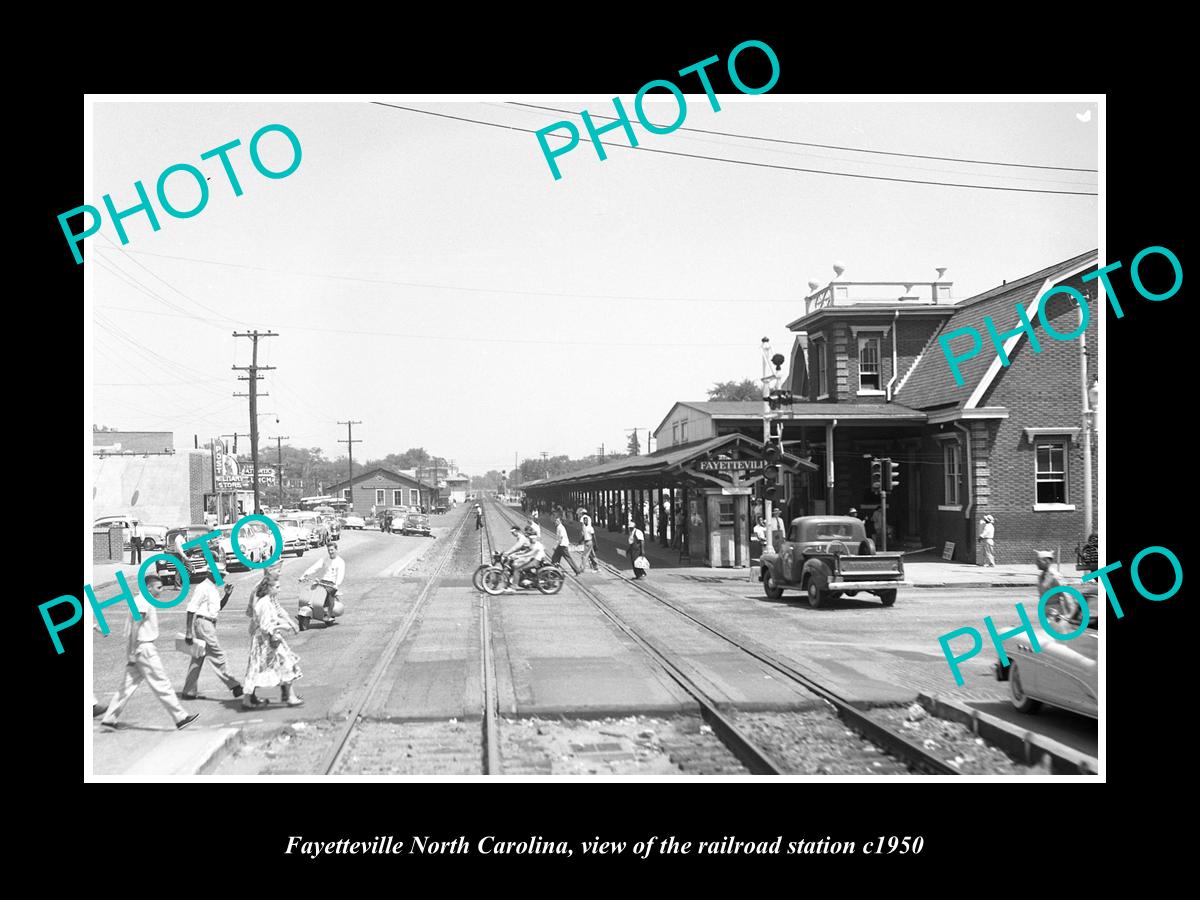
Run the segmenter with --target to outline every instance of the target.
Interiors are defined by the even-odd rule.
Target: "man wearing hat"
[[[197,638],[205,643],[204,654],[190,657],[181,697],[186,700],[198,699],[198,682],[204,662],[208,660],[217,676],[236,698],[243,694],[242,684],[227,670],[225,654],[219,643],[217,631],[218,616],[230,597],[233,587],[231,582],[227,582],[223,593],[216,587],[210,571],[204,570],[193,576],[196,580],[191,589],[186,609],[185,641],[191,646]]]
[[[978,540],[982,545],[986,561],[980,565],[987,567],[995,567],[995,546],[994,537],[995,533],[994,518],[991,514],[985,514],[982,520]]]

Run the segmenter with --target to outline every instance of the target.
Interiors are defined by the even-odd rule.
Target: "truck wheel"
[[[1024,694],[1020,681],[1016,662],[1010,664],[1009,678],[1012,704],[1017,711],[1023,713],[1036,713],[1042,706],[1041,702],[1033,699]]]
[[[816,579],[810,578],[807,585],[807,591],[810,607],[814,609],[819,608],[825,598],[824,593],[817,586]]]
[[[142,541],[142,545],[145,550],[152,550],[156,549],[156,544],[154,538],[150,537],[144,537]]]
[[[772,574],[769,569],[762,569],[762,580],[765,594],[768,599],[779,599],[784,595],[784,590],[776,584]]]
[[[879,596],[883,606],[888,607],[895,605],[898,590],[892,589],[879,592]]]

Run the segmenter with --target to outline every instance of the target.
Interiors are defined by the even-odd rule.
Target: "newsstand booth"
[[[768,464],[763,443],[743,434],[728,434],[688,445],[676,446],[649,455],[623,458],[564,475],[525,484],[526,495],[541,503],[570,509],[585,506],[609,525],[609,530],[620,530],[632,517],[641,519],[648,540],[680,551],[680,558],[717,567],[747,567],[751,564],[750,545],[754,497],[760,495]],[[805,459],[784,454],[778,464],[780,480],[817,471],[817,466]]]

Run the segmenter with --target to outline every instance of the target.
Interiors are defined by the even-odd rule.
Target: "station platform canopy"
[[[689,487],[708,488],[747,485],[760,480],[767,463],[764,443],[744,434],[736,433],[706,439],[686,445],[678,445],[647,455],[620,458],[566,474],[524,483],[522,489],[533,496],[577,489],[621,489]],[[818,466],[806,459],[785,453],[779,465],[785,473],[817,472]]]

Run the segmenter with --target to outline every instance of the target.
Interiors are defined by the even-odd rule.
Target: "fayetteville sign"
[[[763,460],[729,460],[718,459],[714,460],[698,460],[697,465],[697,471],[704,472],[759,472],[763,470],[766,464]]]

